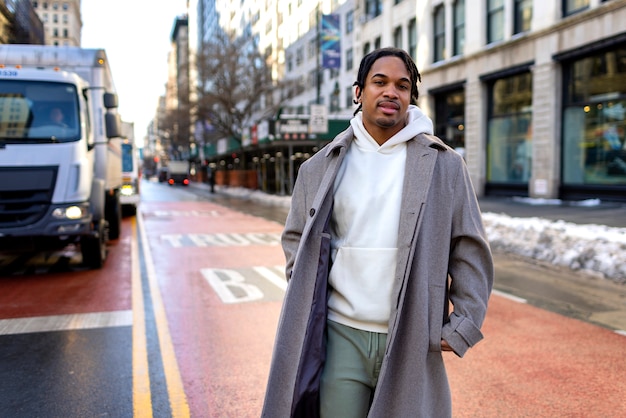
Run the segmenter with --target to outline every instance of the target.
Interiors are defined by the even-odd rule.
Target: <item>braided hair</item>
[[[411,79],[411,104],[416,105],[419,94],[418,92],[417,83],[421,81],[421,76],[413,60],[405,50],[391,47],[387,47],[374,50],[362,58],[357,75],[357,79],[352,85],[360,88],[359,96],[352,102],[359,105],[353,114],[355,115],[362,110],[362,104],[357,101],[364,88],[365,84],[366,78],[374,62],[380,58],[387,56],[399,57],[404,63]]]

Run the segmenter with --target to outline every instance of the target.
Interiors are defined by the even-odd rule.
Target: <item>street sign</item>
[[[310,109],[309,132],[312,134],[324,134],[328,133],[328,116],[327,107],[324,105],[310,105]]]

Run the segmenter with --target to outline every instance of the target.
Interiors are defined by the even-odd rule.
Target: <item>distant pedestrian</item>
[[[210,189],[211,193],[215,193],[215,170],[213,169],[209,166],[207,166],[208,176],[210,187]]]
[[[432,122],[416,105],[420,75],[407,52],[394,48],[382,48],[368,54],[362,59],[355,84],[355,104],[359,105],[347,129],[300,167],[293,193],[291,207],[282,236],[288,283],[278,328],[262,416],[267,417],[392,417],[451,417],[451,396],[441,352],[452,351],[460,357],[483,337],[481,331],[493,282],[493,263],[475,193],[463,158],[433,135]]]

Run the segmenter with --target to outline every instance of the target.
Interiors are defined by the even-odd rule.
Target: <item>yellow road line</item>
[[[164,371],[172,415],[175,418],[186,418],[190,417],[190,412],[173,346],[166,314],[161,294],[157,280],[152,257],[143,222],[143,218],[138,210],[136,217],[139,224],[139,229],[143,245],[147,276],[148,280],[154,313]]]
[[[133,381],[133,405],[134,417],[148,418],[152,418],[152,408],[150,382],[147,348],[146,328],[144,304],[140,270],[139,267],[139,256],[137,236],[137,226],[134,218],[132,224],[131,257],[132,293],[133,326],[132,331],[132,359]]]

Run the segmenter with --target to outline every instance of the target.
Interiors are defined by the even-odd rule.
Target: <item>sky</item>
[[[167,57],[171,47],[171,33],[176,17],[186,13],[186,0],[81,0],[81,12],[83,24],[81,44],[82,48],[105,48],[119,99],[119,112],[123,121],[134,123],[135,142],[142,145],[146,130],[156,111],[159,96],[164,95],[167,78]]]

